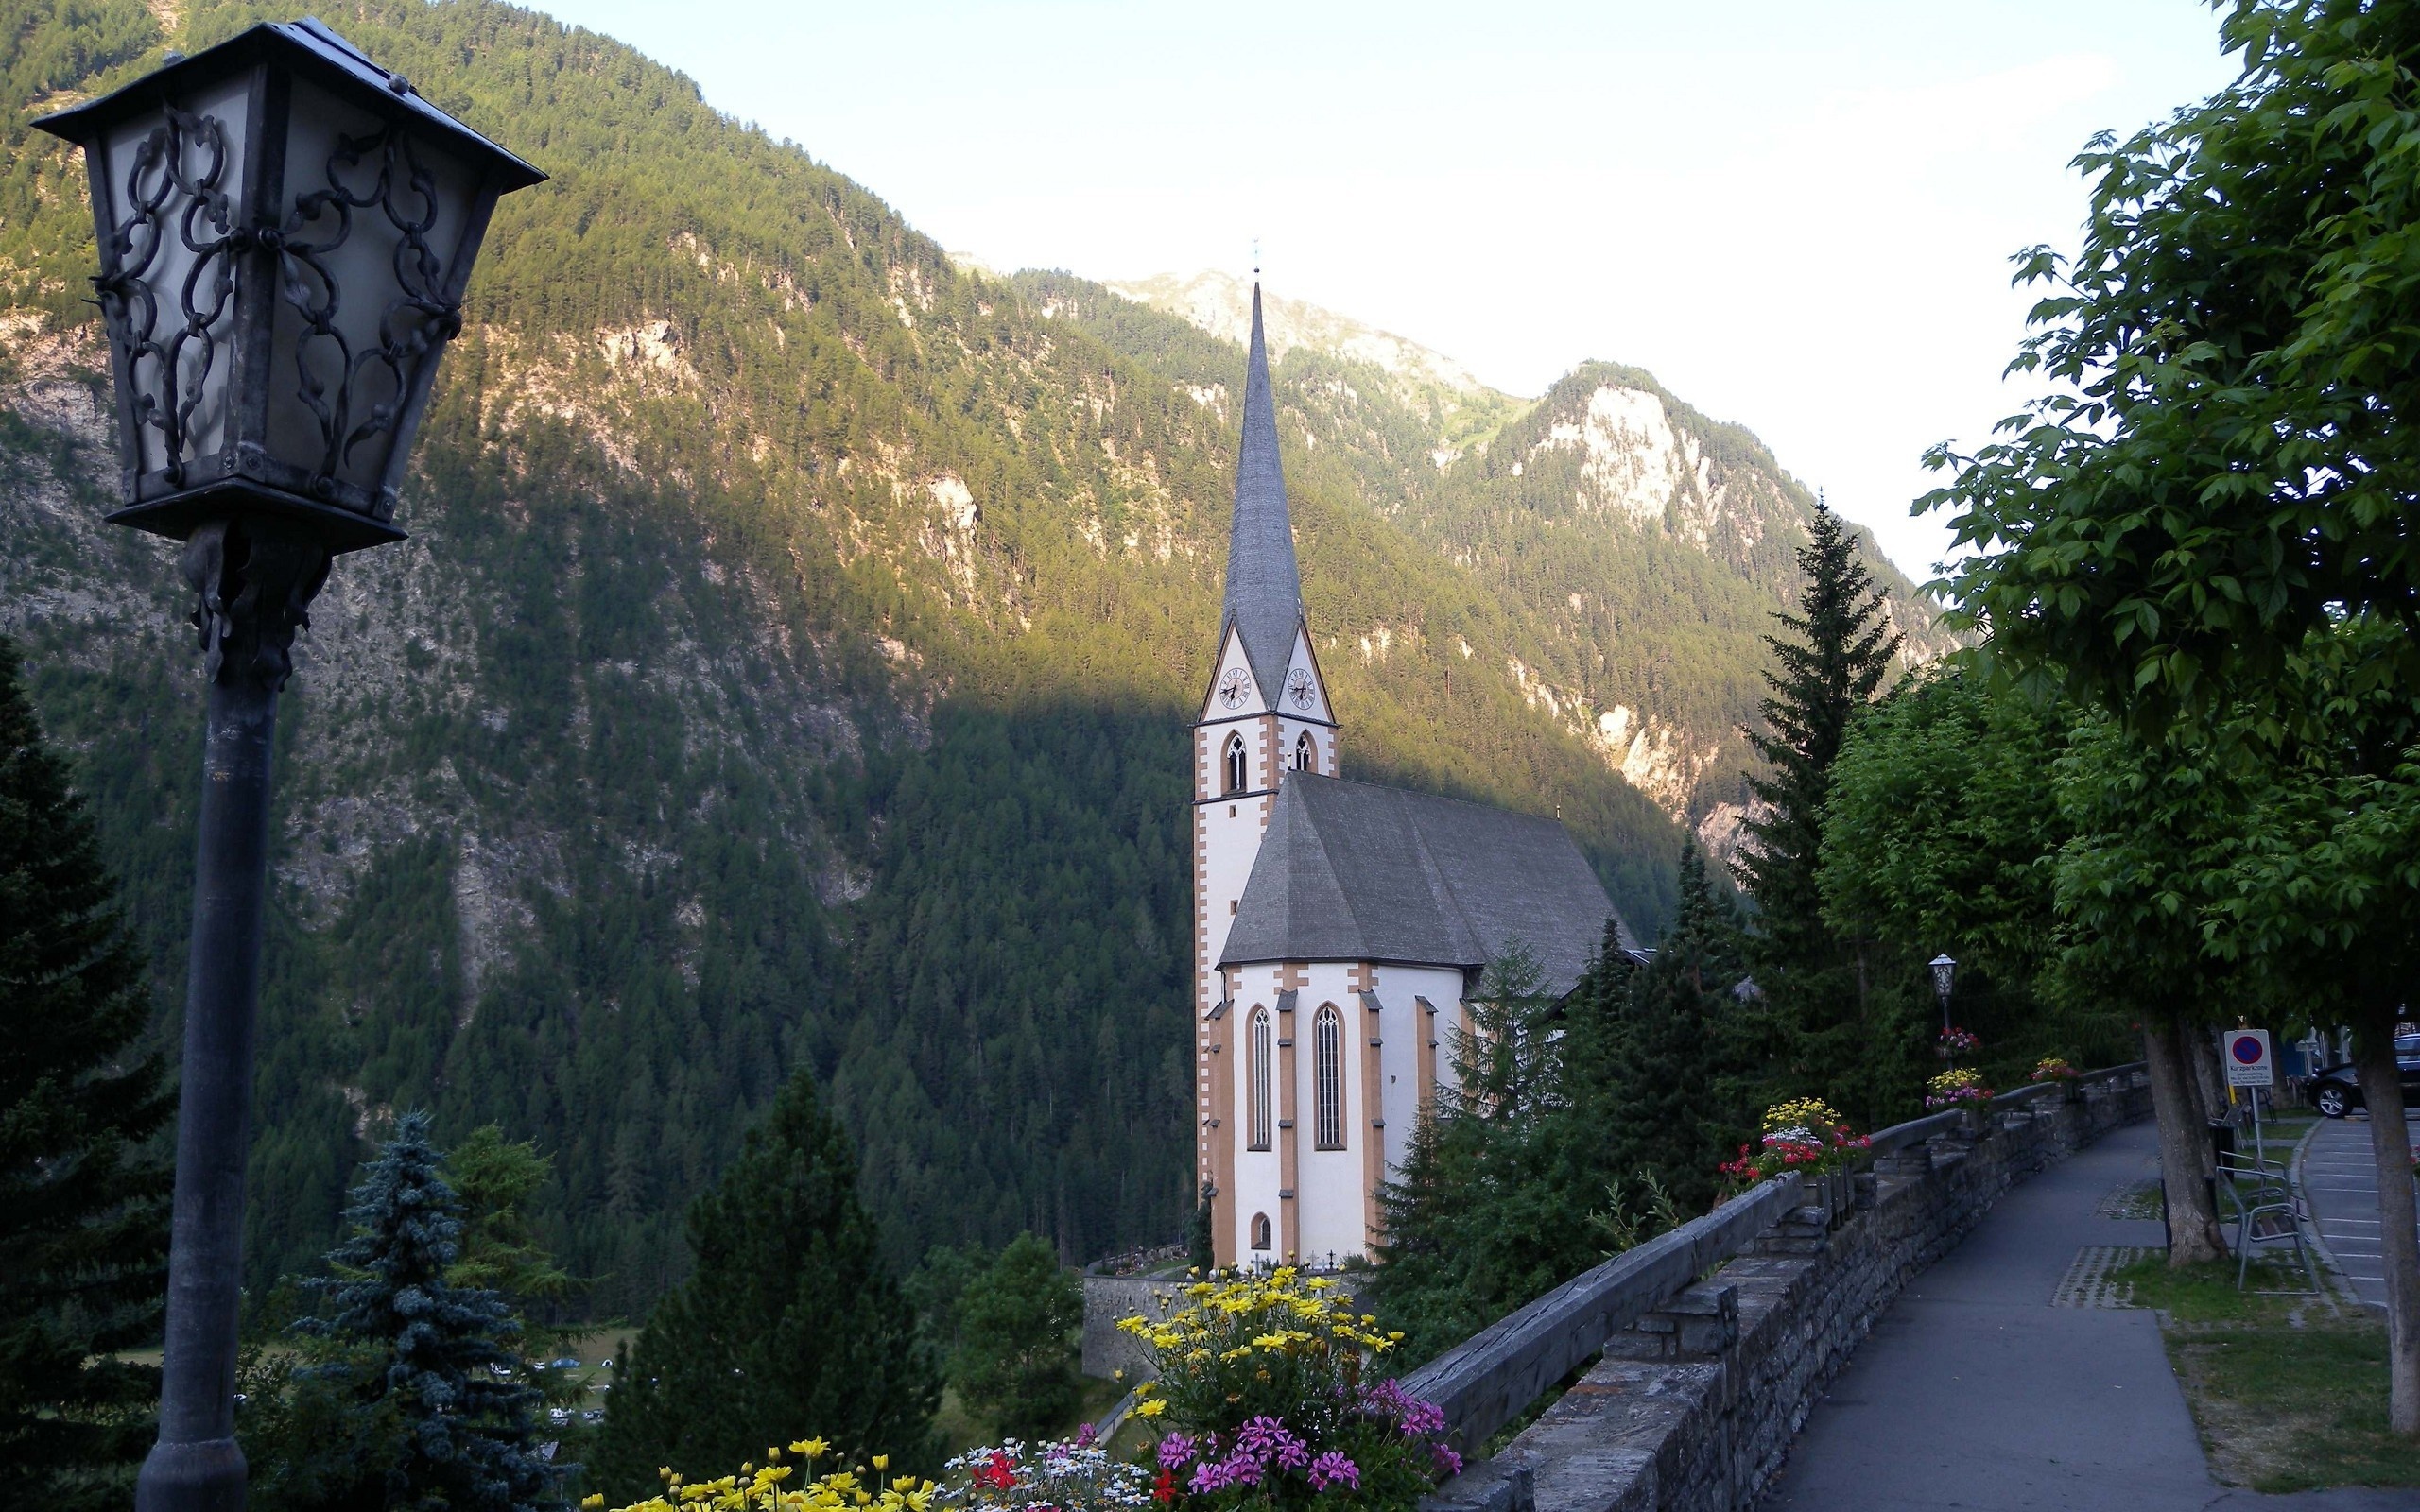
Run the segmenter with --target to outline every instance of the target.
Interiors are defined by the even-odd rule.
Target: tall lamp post
[[[446,115],[315,20],[259,26],[101,98],[35,123],[83,148],[101,266],[95,285],[112,350],[122,505],[109,520],[182,541],[207,685],[207,727],[189,962],[159,1438],[137,1482],[140,1512],[234,1512],[244,1503],[246,1466],[234,1437],[233,1401],[246,1160],[276,699],[290,672],[290,645],[337,554],[401,540],[394,503],[441,352],[460,328],[460,296],[497,198],[545,176]]]
[[[1951,1028],[1949,1007],[1957,962],[1944,952],[1928,963],[1931,971],[1937,998],[1943,1016],[1945,1036]]]

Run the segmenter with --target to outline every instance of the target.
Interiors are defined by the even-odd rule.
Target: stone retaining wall
[[[2079,1097],[1974,1115],[1946,1132],[1877,1157],[1873,1173],[1806,1187],[1818,1197],[1760,1232],[1750,1249],[1609,1339],[1599,1362],[1501,1452],[1443,1486],[1423,1504],[1432,1512],[1722,1512],[1749,1506],[1775,1473],[1810,1408],[1908,1281],[1952,1247],[2013,1185],[2122,1125],[2150,1116],[2150,1091],[2139,1077],[2082,1088]]]

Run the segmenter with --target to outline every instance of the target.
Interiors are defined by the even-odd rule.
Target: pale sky
[[[789,139],[886,199],[937,241],[1000,267],[1056,266],[1104,280],[1217,267],[1245,273],[1257,236],[1268,285],[1437,349],[1506,391],[1532,396],[1588,357],[1643,366],[1703,413],[1748,425],[1921,581],[1947,545],[1945,529],[1907,510],[1930,481],[1918,457],[1934,440],[1979,441],[2019,398],[2000,382],[2029,301],[2009,287],[2009,255],[2031,244],[2075,245],[2086,189],[2066,164],[2096,129],[2131,130],[2226,83],[2214,12],[2193,0],[1751,0],[1333,4],[942,3],[939,0],[540,0],[553,15],[617,37],[698,79],[712,105]]]

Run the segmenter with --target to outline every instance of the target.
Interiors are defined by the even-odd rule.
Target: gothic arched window
[[[1240,793],[1245,789],[1247,778],[1246,746],[1240,734],[1233,734],[1227,744],[1225,753],[1225,791],[1229,794]]]
[[[1334,1005],[1322,1005],[1315,1019],[1316,1131],[1315,1147],[1321,1149],[1341,1149],[1345,1147],[1342,1104],[1342,1069],[1341,1019]]]
[[[1250,1101],[1248,1115],[1249,1148],[1255,1150],[1271,1149],[1272,1113],[1271,1022],[1267,1008],[1255,1008],[1251,1020],[1249,1040],[1248,1094]]]
[[[1254,1213],[1251,1223],[1251,1247],[1255,1250],[1270,1250],[1272,1246],[1272,1240],[1270,1219],[1264,1213]]]
[[[1295,770],[1315,772],[1317,768],[1316,746],[1311,735],[1306,731],[1299,736],[1295,747],[1293,765]]]

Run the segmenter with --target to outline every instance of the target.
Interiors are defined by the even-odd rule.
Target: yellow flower
[[[582,1499],[579,1504],[582,1509],[595,1509],[601,1508],[604,1504],[605,1499],[602,1493],[594,1493]]]
[[[1135,1410],[1136,1416],[1146,1418],[1154,1418],[1160,1417],[1167,1409],[1167,1403],[1164,1400],[1154,1399],[1141,1402]]]
[[[792,1452],[801,1454],[810,1459],[820,1457],[828,1451],[828,1444],[820,1438],[810,1438],[793,1443],[789,1446]]]
[[[874,1455],[872,1461],[873,1469],[878,1471],[887,1469],[890,1462],[889,1455]]]

